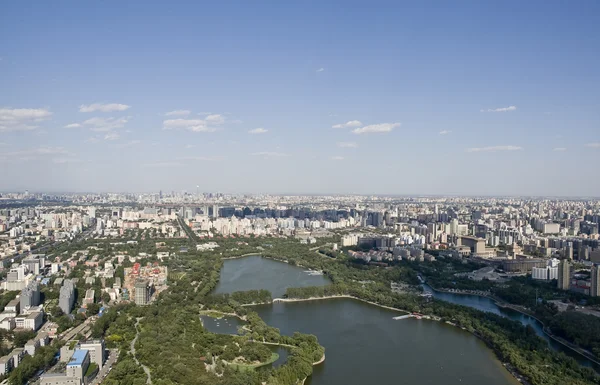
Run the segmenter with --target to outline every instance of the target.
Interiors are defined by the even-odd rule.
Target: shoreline
[[[310,301],[331,299],[340,298],[347,298],[352,299],[375,306],[386,309],[405,313],[407,314],[411,314],[411,312],[407,310],[392,307],[365,300],[360,298],[349,295],[335,295],[333,296],[316,297],[302,298],[277,298],[273,299],[272,303],[283,302],[287,303],[300,302]]]
[[[325,360],[325,354],[324,352],[322,358],[318,361],[313,363],[312,366],[315,366],[320,364],[324,362]],[[307,377],[303,379],[300,383],[302,385],[304,385],[306,380],[308,379],[308,375]]]
[[[532,318],[538,322],[542,327],[542,332],[551,339],[597,365],[600,365],[600,361],[596,358],[585,352],[579,351],[580,348],[566,341],[564,341],[547,330],[547,326],[538,318],[536,316],[519,309],[516,305],[511,304],[501,300],[491,295],[486,295],[470,293],[452,292],[448,290],[441,289],[437,289],[427,283],[428,287],[437,292],[441,293],[476,296],[486,298],[492,301],[497,306],[502,309],[509,309],[517,312],[521,314]],[[597,372],[600,373],[600,371],[593,369]],[[438,299],[442,301],[444,299]]]
[[[263,255],[260,253],[249,253],[238,256],[228,257],[219,258],[222,260],[231,260],[240,259],[253,256],[256,256],[274,261],[288,264],[289,265],[303,268],[312,270],[312,268],[308,267],[298,264],[294,265],[290,263],[289,262],[288,260],[280,259],[275,258]],[[331,277],[330,279],[323,271],[322,275],[326,277],[331,281]]]
[[[487,341],[475,332],[470,332],[456,324],[448,321],[442,323],[444,323],[468,333],[472,335],[485,344],[494,354],[497,360],[514,379],[520,383],[529,384],[529,380],[515,369],[511,364],[500,359],[495,350],[491,348]],[[348,295],[339,295],[337,296],[314,297],[303,299],[297,299],[277,298],[273,300],[273,303],[278,302],[289,302],[289,303],[340,298],[347,298],[357,300],[372,305],[394,311],[404,312],[408,314],[412,314],[412,312],[383,305]],[[434,316],[429,316],[421,318],[438,322],[442,322],[440,317]],[[306,379],[299,383],[303,385]]]
[[[413,312],[380,304],[356,297],[349,295],[334,295],[332,296],[301,298],[274,298],[272,303],[279,302],[299,302],[340,298],[347,298],[360,301],[374,306],[406,314],[410,314]],[[508,362],[501,359],[496,351],[491,348],[487,341],[475,332],[469,332],[474,336],[485,343],[489,349],[493,351],[498,361],[516,381],[526,384],[530,382],[527,378]],[[258,253],[251,253],[240,256],[227,258],[230,259],[237,259],[255,255],[259,257],[290,264],[287,260],[283,260],[267,257]],[[545,329],[545,325],[535,317],[517,309],[513,309],[520,313],[532,317],[542,325],[544,334],[553,339],[556,340],[554,336],[548,334]],[[557,341],[571,350],[588,360],[597,363],[595,360],[591,359],[584,354],[565,344],[561,341]],[[498,304],[498,300],[492,297],[478,294],[466,293],[455,293],[465,295],[474,295],[488,298],[494,302],[497,306],[502,307]],[[427,318],[437,321],[441,321],[440,317],[431,316]],[[462,330],[463,328],[450,322],[446,322],[451,326],[457,327]],[[429,286],[433,290],[437,292],[441,291]],[[304,384],[307,378],[298,383]],[[301,265],[293,265],[304,268],[308,268]],[[453,294],[451,291],[447,293]]]

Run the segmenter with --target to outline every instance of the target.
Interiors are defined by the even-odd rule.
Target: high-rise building
[[[31,307],[40,305],[40,292],[39,283],[36,281],[32,281],[29,285],[22,290],[20,298],[20,308],[25,309]]]
[[[560,289],[564,290],[568,290],[570,286],[570,265],[568,260],[561,260],[558,270],[558,278],[557,287]]]
[[[591,269],[591,280],[590,295],[594,297],[596,297],[600,296],[600,266],[594,264]]]
[[[70,279],[65,279],[62,286],[60,290],[59,299],[59,306],[62,311],[66,314],[70,314],[75,300],[75,287],[73,283]]]
[[[134,297],[136,305],[145,305],[149,303],[150,299],[150,293],[151,295],[149,283],[147,280],[138,280],[135,284],[135,290]]]

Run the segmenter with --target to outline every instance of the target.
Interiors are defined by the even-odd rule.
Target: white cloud
[[[262,152],[257,152],[250,154],[253,156],[272,157],[281,157],[288,156],[288,154],[277,152],[264,151]]]
[[[451,133],[453,131],[449,130],[443,130],[438,133],[441,135],[446,135]]]
[[[91,131],[102,132],[106,132],[115,129],[124,127],[126,123],[128,123],[130,117],[124,117],[116,118],[112,117],[108,118],[97,117],[93,117],[84,121],[82,125],[89,126]]]
[[[208,115],[205,119],[181,119],[183,118],[163,120],[163,130],[178,129],[183,129],[194,132],[213,132],[217,130],[217,126],[221,125],[225,122],[225,118],[221,115],[217,114]]]
[[[343,148],[357,148],[358,146],[358,144],[354,142],[338,142],[337,145],[338,147]]]
[[[205,116],[213,114],[210,112],[200,112],[196,114],[200,116]]]
[[[187,144],[185,147],[186,149],[195,148],[196,146],[192,144]]]
[[[114,132],[109,132],[104,136],[104,140],[106,140],[111,141],[116,140],[120,138],[120,136],[118,133]]]
[[[100,140],[99,139],[95,137],[91,137],[87,139],[83,142],[88,143],[96,143]]]
[[[78,123],[71,123],[73,124],[69,124],[65,126],[63,127],[65,128],[78,128],[82,127],[82,125]]]
[[[352,131],[355,134],[378,133],[381,133],[390,132],[395,128],[400,126],[402,124],[398,123],[381,123],[383,124],[378,124],[366,126],[361,128],[357,128]]]
[[[249,134],[263,134],[268,132],[268,130],[263,128],[256,128],[248,131]]]
[[[553,151],[558,152],[562,152],[567,151],[567,148],[563,147],[557,147],[553,149]]]
[[[145,167],[154,167],[158,168],[169,167],[180,167],[184,166],[184,164],[179,162],[173,162],[168,161],[164,162],[149,163],[142,165]]]
[[[497,108],[491,109],[481,109],[480,112],[505,112],[514,111],[518,108],[515,106],[510,106],[508,107]]]
[[[175,110],[173,111],[172,111],[165,113],[165,116],[186,116],[192,113],[191,112],[190,110]]]
[[[322,68],[317,69],[316,72],[323,72],[325,69],[321,67]]]
[[[595,148],[600,148],[600,142],[591,142],[593,143],[589,143],[585,144],[586,147]]]
[[[163,129],[167,130],[174,129],[185,129],[189,131],[196,132],[213,132],[217,129],[206,126],[208,125],[205,120],[197,119],[171,119],[163,121]]]
[[[357,120],[353,120],[342,124],[337,124],[332,126],[332,128],[352,128],[361,127],[362,125],[363,124],[359,121]]]
[[[223,124],[225,122],[225,118],[222,115],[218,114],[212,114],[207,116],[206,116],[205,120],[210,126],[210,124],[217,125]]]
[[[35,129],[38,126],[34,123],[38,123],[51,118],[52,112],[45,108],[36,109],[20,108],[22,109],[0,108],[0,132],[21,131],[26,131]]]
[[[105,104],[99,103],[94,103],[87,105],[82,105],[78,108],[80,112],[97,112],[95,111],[104,112],[109,112],[124,111],[132,107],[124,104],[112,103]]]
[[[331,160],[338,160],[336,161],[344,160],[344,157],[342,156],[333,156],[332,155]]]
[[[471,148],[467,149],[467,152],[488,152],[507,151],[518,151],[523,150],[523,148],[519,146],[510,145],[506,145],[504,146],[491,146],[487,147]]]

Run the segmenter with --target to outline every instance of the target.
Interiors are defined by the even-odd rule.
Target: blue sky
[[[0,6],[0,190],[44,191],[194,191],[197,184],[202,191],[300,193],[526,195],[599,196],[600,126],[600,3],[596,1],[559,1],[287,2],[134,2],[4,1]]]

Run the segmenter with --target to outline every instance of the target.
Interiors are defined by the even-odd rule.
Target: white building
[[[558,279],[558,267],[560,260],[553,258],[548,261],[547,266],[542,268],[534,267],[532,269],[532,278],[538,280],[549,280]]]

